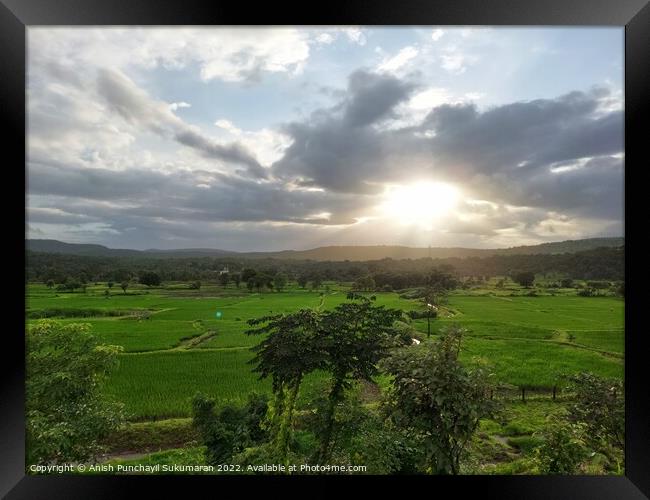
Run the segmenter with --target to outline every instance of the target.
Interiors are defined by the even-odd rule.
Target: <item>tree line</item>
[[[226,267],[231,278],[247,269],[251,269],[261,276],[286,275],[289,280],[308,280],[351,282],[370,275],[378,288],[388,285],[395,289],[402,289],[422,285],[428,273],[433,269],[451,270],[456,277],[487,277],[511,275],[515,272],[527,272],[535,274],[560,273],[570,279],[597,280],[624,280],[624,248],[601,248],[573,253],[432,259],[428,258],[395,260],[389,258],[375,261],[308,261],[266,258],[260,259],[224,258],[212,257],[188,258],[104,257],[80,256],[34,252],[28,251],[26,275],[27,282],[46,282],[50,280],[58,284],[70,277],[80,282],[111,281],[117,283],[136,279],[144,272],[155,272],[162,281],[218,281]],[[240,282],[247,284],[249,279],[242,276]],[[269,282],[260,280],[260,287]]]

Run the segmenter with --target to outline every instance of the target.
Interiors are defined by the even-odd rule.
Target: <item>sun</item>
[[[460,196],[459,189],[449,184],[441,182],[419,182],[408,185],[393,186],[388,188],[384,195],[384,200],[380,207],[381,212],[386,216],[398,220],[401,224],[418,225],[430,229],[441,217],[452,211],[457,204]]]

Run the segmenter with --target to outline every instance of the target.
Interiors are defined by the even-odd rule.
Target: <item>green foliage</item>
[[[399,350],[385,361],[384,367],[393,377],[393,387],[386,402],[386,409],[395,425],[408,429],[419,437],[425,449],[427,472],[441,474],[458,474],[461,456],[479,424],[480,419],[491,415],[496,409],[496,403],[489,398],[490,383],[489,375],[482,366],[467,368],[458,361],[463,330],[457,327],[451,327],[443,332],[439,340],[433,343]]]
[[[66,281],[65,282],[60,284],[56,287],[57,291],[59,291],[68,292],[66,291],[73,292],[78,288],[82,288],[82,284],[79,280],[75,279],[66,279]]]
[[[255,273],[257,273],[255,269],[247,268],[242,271],[240,276],[242,281],[247,282],[257,274]]]
[[[46,309],[27,310],[26,314],[28,319],[64,318],[80,318],[103,317],[120,317],[129,315],[142,311],[134,310],[104,309],[95,308],[50,308]]]
[[[129,281],[125,281],[127,280],[121,282],[120,286],[123,291],[125,295],[127,290],[129,286]]]
[[[543,474],[564,475],[568,475],[576,473],[580,464],[587,456],[587,452],[583,436],[584,434],[584,428],[579,425],[569,425],[562,423],[555,426],[546,434],[544,443],[535,450],[540,472]]]
[[[281,291],[286,287],[288,279],[287,275],[284,273],[278,273],[274,276],[273,280],[274,288],[280,292]]]
[[[304,289],[306,286],[308,282],[308,278],[307,274],[300,274],[297,278],[297,282],[300,287]]]
[[[200,438],[200,434],[192,424],[192,418],[178,418],[155,421],[128,422],[105,438],[102,443],[106,448],[106,452],[113,453],[139,451],[155,451],[163,449],[196,444]]]
[[[153,286],[159,286],[161,283],[161,279],[159,275],[155,272],[151,271],[146,271],[141,273],[139,277],[139,281],[140,283],[150,287]]]
[[[311,285],[312,290],[316,290],[319,289],[322,283],[322,279],[323,279],[320,273],[312,273],[310,277]]]
[[[356,280],[353,285],[354,290],[366,291],[370,291],[374,290],[376,285],[374,279],[370,274],[365,276],[361,277]]]
[[[614,446],[622,450],[625,443],[625,398],[623,381],[619,379],[607,379],[599,377],[591,373],[580,373],[569,377],[572,389],[576,395],[576,402],[570,406],[568,418],[572,422],[580,422],[585,424],[588,430],[587,437],[589,443],[597,449],[606,446]]]
[[[318,342],[318,324],[320,320],[319,314],[311,310],[304,309],[292,314],[268,316],[247,321],[253,328],[245,333],[250,334],[266,334],[265,338],[252,349],[256,356],[250,361],[256,365],[253,371],[260,374],[260,379],[271,377],[274,396],[272,407],[271,432],[275,443],[277,456],[281,462],[286,462],[288,457],[290,433],[293,423],[293,412],[300,387],[304,376],[320,368],[324,361],[324,354]]]
[[[325,423],[323,431],[319,436],[321,443],[318,459],[319,463],[326,463],[330,457],[330,445],[339,429],[335,424],[337,407],[344,398],[344,391],[350,387],[352,380],[369,380],[378,373],[377,363],[394,347],[411,343],[410,337],[401,336],[393,326],[395,322],[401,318],[401,311],[374,305],[371,300],[361,296],[352,295],[353,301],[338,305],[334,310],[323,313],[321,322],[319,326],[321,334],[318,339],[325,354],[323,369],[331,374],[332,382],[324,415]]]
[[[423,450],[418,439],[413,435],[402,429],[397,428],[389,422],[368,411],[365,419],[359,425],[356,432],[348,446],[351,464],[367,465],[367,474],[415,474],[420,472],[420,467],[424,459]]]
[[[522,271],[513,273],[512,278],[515,282],[524,287],[528,288],[532,286],[535,280],[535,275],[533,272],[525,271]]]
[[[230,277],[229,273],[223,272],[219,274],[218,279],[219,283],[224,287],[226,287],[230,281]]]
[[[408,310],[407,315],[412,319],[425,319],[429,318],[433,319],[437,317],[438,313],[437,309],[429,308],[425,309],[427,310]]]
[[[267,437],[267,432],[263,427],[263,421],[266,415],[268,406],[268,397],[263,395],[251,394],[245,406],[241,407],[227,405],[215,411],[215,400],[198,393],[193,400],[193,425],[200,433],[206,448],[205,454],[207,463],[213,465],[218,465],[231,462],[232,456],[241,452],[246,448],[263,443]]]
[[[105,377],[116,365],[119,347],[100,344],[87,325],[81,324],[64,325],[50,320],[41,320],[30,327],[27,332],[26,347],[27,351],[26,402],[27,463],[58,463],[84,460],[94,456],[100,449],[98,441],[116,429],[122,420],[121,405],[108,400],[102,395],[102,383]]]

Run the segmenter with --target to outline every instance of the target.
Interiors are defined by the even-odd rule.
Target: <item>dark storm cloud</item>
[[[267,171],[245,147],[236,143],[225,145],[219,144],[190,127],[173,113],[165,103],[154,101],[142,90],[126,77],[118,72],[107,70],[100,70],[98,74],[97,83],[98,92],[106,101],[110,107],[127,121],[133,124],[144,126],[153,132],[163,137],[169,137],[181,144],[195,150],[205,157],[228,163],[233,163],[246,166],[246,171],[236,171],[257,178],[267,178]]]
[[[67,213],[94,217],[106,221],[109,217],[114,224],[121,217],[130,216],[190,221],[257,221],[294,222],[308,224],[349,224],[354,222],[355,211],[364,205],[364,200],[358,197],[332,193],[298,190],[288,191],[283,184],[266,182],[262,183],[205,171],[179,171],[168,174],[137,168],[120,171],[98,168],[63,167],[55,164],[31,163],[28,170],[30,193],[34,195],[114,202],[114,205],[81,203],[75,206],[65,199],[58,201],[56,206]],[[50,218],[60,214],[41,210],[40,216],[45,217],[48,213]]]
[[[430,141],[432,160],[441,165],[467,164],[473,171],[485,173],[514,169],[523,162],[528,167],[544,167],[554,162],[621,152],[623,135],[622,112],[615,111],[598,118],[593,116],[603,95],[603,89],[596,89],[590,93],[574,92],[553,100],[544,99],[500,106],[480,113],[473,104],[457,105],[443,105],[432,110],[421,126],[421,130],[433,130],[436,135]]]
[[[407,99],[415,86],[401,81],[391,75],[380,75],[357,71],[350,76],[346,98],[336,106],[328,110],[320,110],[312,114],[310,121],[288,124],[286,130],[293,140],[293,144],[287,149],[285,156],[274,165],[274,170],[279,176],[291,179],[303,185],[315,185],[341,192],[374,193],[381,191],[383,187],[371,184],[385,179],[385,165],[390,160],[389,155],[393,153],[381,139],[386,136],[374,130],[371,125],[393,115],[394,107]],[[395,163],[395,174],[401,166]]]
[[[372,124],[391,115],[394,107],[406,99],[415,88],[414,84],[402,81],[390,75],[378,75],[359,70],[350,75],[348,86],[348,95],[345,101],[345,110],[342,121],[350,127],[360,127]]]
[[[409,179],[428,178],[455,183],[481,197],[501,203],[528,205],[555,210],[567,209],[619,218],[622,195],[622,158],[611,156],[623,152],[623,116],[621,110],[603,111],[600,106],[611,102],[609,91],[601,87],[585,92],[576,91],[553,99],[544,99],[508,104],[481,111],[473,104],[443,105],[432,109],[420,125],[394,129],[376,126],[395,114],[396,106],[408,98],[414,87],[391,77],[358,72],[349,77],[348,96],[333,108],[313,114],[310,120],[288,124],[286,130],[293,140],[284,157],[272,166],[275,175],[301,183],[340,192],[369,193],[381,191],[381,183]],[[568,171],[552,172],[558,165],[590,160],[585,166]]]
[[[206,157],[234,163],[246,165],[248,174],[252,177],[257,178],[268,178],[267,170],[258,163],[244,147],[238,144],[232,144],[224,146],[211,141],[200,134],[190,130],[186,130],[176,133],[175,138],[179,143],[197,150],[201,152]],[[238,173],[243,173],[239,170]]]

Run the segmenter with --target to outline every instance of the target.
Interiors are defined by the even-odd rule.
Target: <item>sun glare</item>
[[[459,190],[451,185],[439,182],[421,182],[408,185],[390,187],[385,194],[385,200],[380,207],[384,214],[404,224],[414,224],[429,228],[442,216],[450,212],[457,204],[459,197]]]

